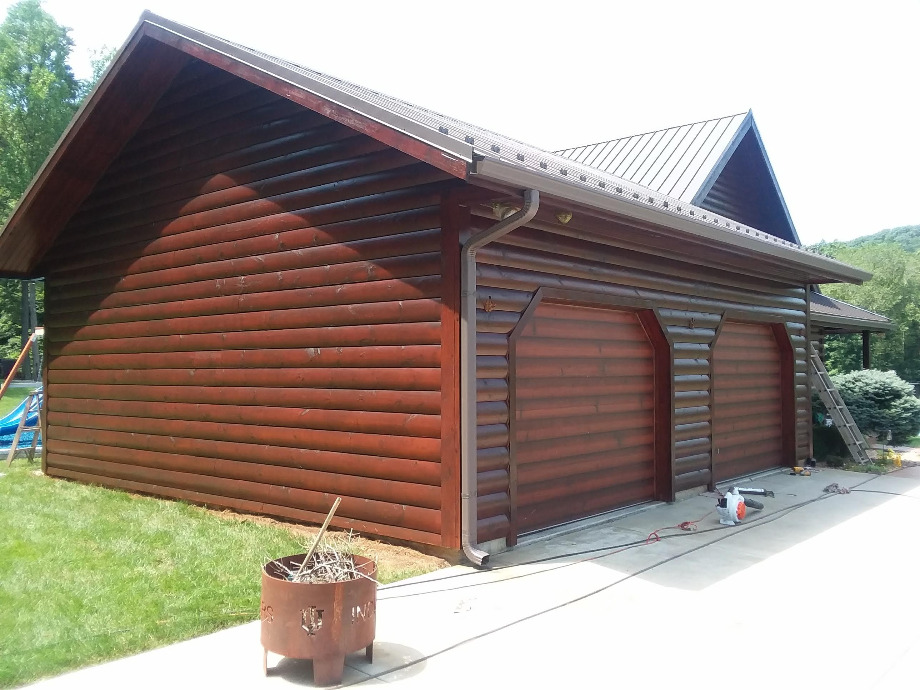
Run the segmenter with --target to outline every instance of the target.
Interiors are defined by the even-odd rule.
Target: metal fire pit
[[[314,684],[319,685],[333,685],[341,682],[346,654],[364,649],[368,663],[372,663],[376,616],[376,582],[362,577],[349,581],[329,583],[304,583],[285,580],[281,566],[294,570],[303,561],[305,553],[271,561],[263,567],[262,577],[261,618],[261,641],[263,648],[263,671],[267,672],[267,652],[271,651],[286,657],[313,660]],[[376,576],[376,565],[371,559],[353,556],[359,571],[371,578]]]

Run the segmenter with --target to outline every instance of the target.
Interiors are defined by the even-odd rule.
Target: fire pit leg
[[[263,647],[263,656],[262,665],[263,675],[268,676],[267,660],[267,656],[268,652],[267,648]]]
[[[340,684],[344,673],[344,663],[345,659],[344,655],[313,659],[313,666],[314,684],[318,686],[324,686]]]
[[[366,647],[365,651],[366,659],[367,663],[373,663],[373,643],[372,643]]]

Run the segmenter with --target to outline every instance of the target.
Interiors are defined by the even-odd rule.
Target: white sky
[[[752,110],[802,242],[851,238],[885,228],[920,223],[920,108],[920,54],[917,50],[920,0],[876,0],[872,2],[801,0],[594,1],[500,0],[409,1],[393,0],[324,2],[275,0],[241,3],[229,0],[44,0],[43,6],[59,22],[71,28],[76,45],[72,62],[77,76],[89,76],[89,54],[103,46],[120,47],[145,8],[166,17],[551,150]],[[0,0],[0,18],[13,2]]]

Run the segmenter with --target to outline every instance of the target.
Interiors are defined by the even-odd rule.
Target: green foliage
[[[892,332],[871,335],[871,353],[873,366],[885,370],[892,369],[908,381],[920,381],[920,253],[907,251],[900,245],[890,242],[873,242],[854,246],[843,243],[820,244],[815,248],[826,255],[872,272],[874,277],[863,285],[836,284],[822,286],[822,291],[829,296],[884,315],[891,319],[896,327]],[[862,360],[860,335],[828,336],[825,345],[825,361],[832,374],[860,369]]]
[[[5,20],[0,26],[0,220],[5,220],[76,111],[85,87],[76,79],[67,63],[73,44],[67,29],[61,26],[42,8],[37,0],[23,0],[11,7]]]
[[[890,229],[883,230],[873,234],[857,238],[847,243],[849,246],[857,247],[880,242],[896,244],[906,251],[912,253],[917,252],[920,248],[920,225],[913,225],[909,226],[902,226]]]
[[[884,440],[887,430],[892,431],[892,443],[901,443],[920,432],[920,401],[913,395],[913,387],[898,377],[893,371],[863,370],[832,377],[834,383],[860,429],[865,433],[876,433]]]
[[[11,7],[0,28],[0,228],[5,223],[17,202],[68,124],[90,84],[76,79],[67,63],[73,45],[68,29],[59,25],[41,6],[38,0],[24,0]],[[0,280],[0,358],[16,358],[22,346],[21,282],[14,280]],[[36,298],[39,324],[43,323],[43,286],[38,284]],[[111,51],[97,54],[94,70],[100,72],[111,57]]]

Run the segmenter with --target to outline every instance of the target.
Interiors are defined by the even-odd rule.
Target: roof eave
[[[802,271],[803,282],[819,283],[834,282],[861,283],[871,278],[871,274],[862,270],[817,254],[809,254],[778,243],[770,243],[650,204],[638,203],[589,189],[572,182],[568,182],[484,156],[474,162],[471,179],[477,178],[520,188],[534,188],[545,194],[558,197],[599,210],[670,228],[709,242],[726,244],[754,255],[767,256],[779,259]]]
[[[878,332],[890,332],[896,329],[897,325],[889,320],[884,321],[866,320],[832,315],[811,311],[811,320],[812,326],[819,328],[826,327],[837,329],[852,329],[845,332],[859,332],[863,331]]]

